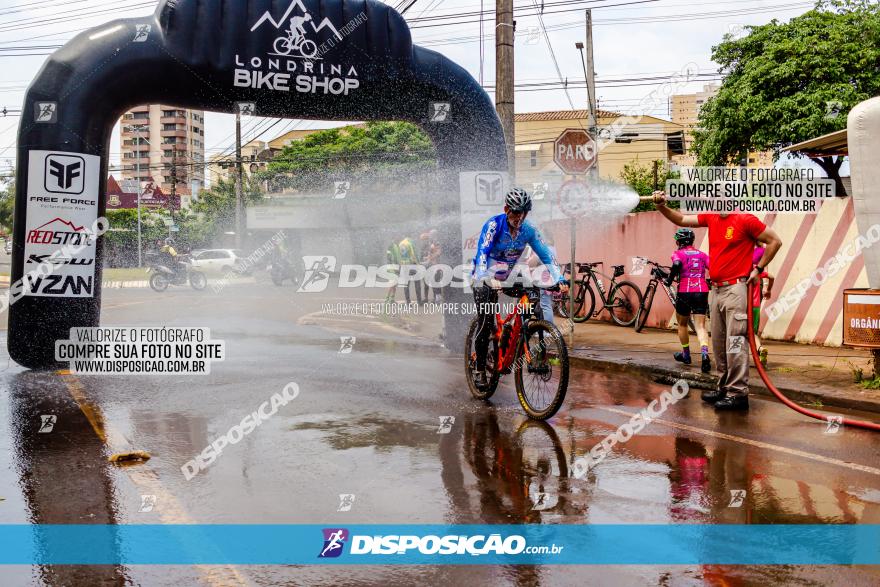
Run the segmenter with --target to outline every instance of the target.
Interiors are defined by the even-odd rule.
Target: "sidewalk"
[[[851,363],[863,369],[866,378],[871,376],[873,363],[870,352],[857,349],[765,341],[769,354],[767,369],[771,379],[778,389],[790,399],[806,407],[820,408],[826,406],[880,413],[880,390],[867,390],[853,382]],[[640,373],[655,380],[672,384],[676,379],[685,378],[693,388],[714,388],[717,384],[717,375],[714,370],[708,375],[701,373],[699,363],[699,344],[695,336],[691,334],[691,348],[697,357],[693,365],[687,366],[674,362],[672,354],[680,348],[676,332],[671,330],[645,329],[640,333],[605,322],[592,320],[575,326],[575,349],[570,352],[573,365]],[[751,392],[760,395],[772,395],[763,383],[754,367],[751,367],[749,381]],[[564,326],[563,322],[557,318],[557,325]]]

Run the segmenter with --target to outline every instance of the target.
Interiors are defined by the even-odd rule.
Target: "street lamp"
[[[136,154],[136,184],[137,196],[138,246],[138,268],[142,267],[142,232],[141,209],[141,194],[140,171],[140,157],[141,153],[140,146],[142,140],[146,141],[149,146],[149,141],[140,137],[140,132],[146,125],[132,125],[132,129],[135,133],[135,140],[137,149]]]

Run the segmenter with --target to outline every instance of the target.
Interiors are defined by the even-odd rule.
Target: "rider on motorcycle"
[[[507,279],[526,247],[530,246],[549,272],[552,280],[559,285],[563,293],[568,291],[567,282],[562,275],[552,253],[543,240],[538,230],[525,219],[532,207],[531,196],[522,188],[514,188],[506,195],[504,213],[491,218],[484,224],[479,238],[476,256],[474,260],[474,294],[479,322],[479,330],[475,341],[477,386],[486,386],[488,382],[485,372],[489,341],[493,329],[494,313],[484,311],[484,304],[497,303],[497,282]]]
[[[174,240],[170,237],[165,239],[164,244],[161,248],[160,252],[167,264],[169,269],[170,269],[176,274],[180,272],[183,268],[183,264],[178,261],[179,254],[174,247]]]

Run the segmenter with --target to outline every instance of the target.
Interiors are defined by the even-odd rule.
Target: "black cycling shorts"
[[[701,315],[706,315],[708,310],[708,292],[678,292],[675,305],[675,310],[679,315],[688,316],[692,314]]]

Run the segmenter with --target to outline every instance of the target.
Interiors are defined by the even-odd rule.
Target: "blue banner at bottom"
[[[111,565],[160,564],[420,564],[471,564],[684,565],[707,564],[753,565],[880,565],[880,525],[335,525],[0,525],[0,564],[86,564]]]

